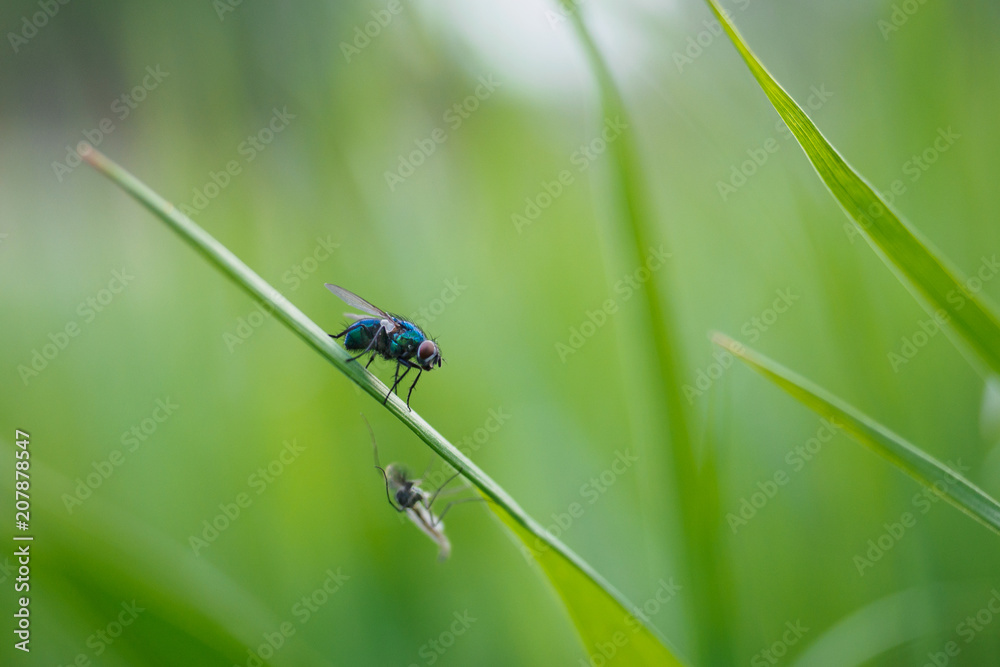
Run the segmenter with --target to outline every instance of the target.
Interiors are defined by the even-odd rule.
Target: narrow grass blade
[[[1000,535],[1000,504],[971,482],[890,430],[828,392],[782,366],[721,333],[714,333],[712,339],[714,343],[727,350],[790,394],[797,400],[847,433],[859,442],[885,458],[939,496]]]
[[[891,650],[933,635],[942,628],[937,614],[931,611],[943,607],[941,597],[948,594],[936,586],[924,586],[891,593],[851,612],[826,630],[798,655],[791,667],[840,667],[844,665],[858,665],[871,664]]]
[[[674,317],[660,288],[662,277],[646,282],[640,293],[645,312],[644,340],[638,342],[648,350],[656,376],[652,386],[666,410],[657,410],[658,427],[670,438],[664,450],[670,454],[669,467],[662,475],[676,490],[679,517],[684,536],[681,566],[692,589],[688,604],[696,619],[691,625],[700,662],[713,661],[712,656],[728,654],[728,637],[712,632],[717,620],[727,613],[721,607],[723,601],[703,590],[703,584],[709,585],[703,564],[709,561],[722,563],[712,551],[714,544],[701,528],[706,524],[705,508],[715,502],[709,496],[715,488],[704,484],[694,454],[688,410],[682,391],[685,381],[681,360],[683,356]],[[612,233],[620,235],[628,256],[623,262],[630,266],[639,266],[649,247],[658,245],[655,221],[645,188],[644,173],[633,136],[627,131],[609,144],[611,188],[617,210],[610,222],[613,226]],[[629,115],[611,72],[583,18],[584,13],[573,0],[560,0],[563,10],[569,17],[592,71],[600,93],[603,116],[630,127]]]
[[[494,509],[498,516],[524,544],[522,552],[533,557],[553,584],[556,592],[564,604],[573,622],[584,641],[587,654],[596,657],[585,664],[595,665],[602,657],[601,646],[615,645],[614,664],[679,666],[685,664],[664,647],[670,645],[643,625],[644,615],[640,608],[631,606],[625,612],[620,601],[603,588],[599,580],[581,577],[571,562],[512,519],[510,515]]]
[[[666,428],[670,435],[679,487],[683,489],[696,486],[694,481],[696,469],[691,444],[689,418],[682,392],[684,381],[680,374],[680,354],[671,315],[665,306],[656,280],[650,280],[640,290],[647,314],[651,352],[656,362],[667,409]],[[625,227],[620,230],[630,248],[631,261],[637,266],[653,244],[650,234],[652,222],[643,185],[642,170],[632,138],[625,133],[608,146],[613,159],[612,184],[619,209],[618,221]],[[594,74],[601,95],[604,117],[627,121],[627,111],[609,70],[574,4],[568,0],[561,1],[568,12]],[[682,501],[693,500],[692,494],[681,492]]]
[[[656,280],[649,280],[641,291],[647,313],[651,349],[657,364],[667,409],[667,424],[677,469],[678,484],[683,488],[694,485],[695,464],[692,450],[688,415],[681,388],[685,382],[680,373],[680,353],[671,314],[665,306]],[[608,146],[612,157],[612,185],[620,213],[615,217],[625,229],[619,230],[630,245],[631,261],[638,265],[653,244],[651,234],[653,222],[643,183],[643,171],[632,137],[625,133]],[[613,78],[577,7],[568,0],[561,0],[570,17],[595,77],[601,96],[604,117],[628,121],[628,114]],[[681,493],[682,501],[690,499],[689,493]]]
[[[706,0],[772,104],[794,135],[823,181],[869,243],[929,313],[936,314],[942,311],[960,336],[994,372],[1000,373],[1000,319],[973,291],[965,287],[943,256],[897,215],[874,188],[848,164],[817,128],[805,112],[775,80],[749,48],[716,0]]]
[[[611,635],[593,635],[595,627],[633,632],[626,622],[633,605],[581,558],[558,540],[520,507],[512,497],[414,411],[409,411],[402,400],[392,394],[385,408],[398,418],[435,452],[457,470],[503,513],[506,524],[517,527],[516,534],[524,540],[540,541],[560,564],[556,569],[549,560],[540,560],[552,583],[564,599],[584,598],[593,603],[585,607],[588,621],[584,623],[573,617],[587,647],[608,641]],[[332,340],[329,335],[225,247],[175,207],[121,167],[87,144],[77,148],[82,158],[118,185],[164,222],[212,264],[268,309],[273,316],[381,404],[388,388],[363,368],[362,364],[349,362],[350,355]],[[642,639],[631,643],[622,650],[624,655],[632,654],[642,662],[629,663],[669,665],[681,664],[648,625],[639,622],[638,634]],[[658,646],[655,660],[647,660],[637,649],[654,645]]]

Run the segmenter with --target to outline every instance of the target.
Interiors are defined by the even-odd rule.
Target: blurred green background
[[[685,655],[695,655],[697,586],[690,585],[671,479],[643,383],[652,360],[634,330],[643,304],[615,286],[640,267],[624,265],[609,238],[609,156],[596,141],[606,121],[572,27],[550,2],[425,2],[285,5],[215,2],[63,4],[14,1],[0,7],[0,303],[4,319],[1,447],[11,462],[15,427],[32,434],[32,653],[27,657],[3,642],[4,664],[210,664],[345,665],[585,664],[606,659],[581,645],[557,598],[486,508],[467,504],[448,515],[453,557],[439,564],[432,543],[388,508],[359,411],[372,420],[383,458],[423,470],[429,450],[119,190],[66,153],[86,138],[193,217],[323,327],[339,331],[345,308],[322,284],[340,283],[386,309],[414,316],[440,343],[446,365],[422,379],[411,404],[634,602],[643,606],[670,582],[682,588],[649,619]],[[724,330],[824,385],[966,475],[994,496],[1000,494],[999,403],[943,332],[919,336],[926,315],[847,222],[701,2],[586,2],[579,5],[622,90],[655,214],[652,238],[672,256],[653,275],[674,314],[700,456],[715,453],[719,491],[718,538],[726,613],[715,634],[731,664],[931,664],[955,641],[949,664],[995,664],[1000,658],[1000,621],[988,607],[999,583],[997,538],[944,504],[921,501],[917,484],[840,434],[800,466],[794,454],[821,428],[815,416],[740,365],[718,368],[706,332]],[[895,205],[967,276],[990,264],[1000,246],[996,157],[1000,152],[1000,8],[992,2],[742,2],[727,4],[751,46],[851,163],[883,192],[896,185]],[[5,615],[13,606],[12,546],[0,556]],[[599,327],[583,324],[610,298],[616,309]],[[199,548],[191,545],[213,520],[226,527]],[[221,519],[242,493],[249,502],[234,520]],[[900,538],[890,536],[905,511],[916,517]],[[997,300],[1000,282],[986,279],[981,294]],[[625,452],[639,460],[624,470],[614,462]],[[5,507],[14,474],[4,465]],[[772,311],[780,290],[792,305]],[[585,512],[566,521],[572,502]],[[385,380],[392,366],[371,366]]]

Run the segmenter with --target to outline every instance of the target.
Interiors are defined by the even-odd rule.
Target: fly
[[[451,476],[436,490],[429,494],[420,487],[421,479],[411,479],[405,467],[394,463],[383,468],[380,464],[375,436],[370,423],[365,419],[371,438],[374,455],[375,469],[379,471],[384,478],[387,498],[394,510],[401,513],[405,512],[409,519],[438,545],[438,559],[444,561],[450,556],[451,545],[444,533],[443,517],[454,505],[466,502],[484,500],[478,497],[462,499],[448,503],[439,516],[433,513],[432,506],[445,487],[458,476],[458,472]]]
[[[394,382],[385,398],[384,404],[411,369],[416,368],[418,372],[408,391],[406,402],[408,410],[410,397],[422,372],[441,366],[442,359],[438,345],[425,334],[416,324],[382,310],[344,288],[331,284],[325,284],[327,288],[349,305],[368,314],[368,317],[350,312],[346,315],[356,320],[343,331],[330,337],[337,339],[343,337],[345,349],[360,352],[350,360],[355,360],[367,354],[371,354],[366,369],[377,356],[396,362]],[[401,367],[405,369],[400,376]]]

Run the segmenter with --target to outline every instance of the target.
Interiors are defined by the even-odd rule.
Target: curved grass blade
[[[558,569],[547,559],[539,559],[552,584],[564,599],[576,599],[581,596],[593,602],[590,608],[606,615],[609,609],[615,609],[616,616],[580,621],[576,615],[571,615],[587,648],[598,642],[606,642],[610,635],[594,635],[595,626],[633,633],[625,620],[634,606],[586,562],[551,534],[520,507],[512,497],[414,411],[410,411],[399,397],[393,394],[385,404],[386,409],[398,418],[426,444],[474,485],[484,497],[501,510],[506,524],[517,527],[516,534],[528,545],[527,539],[541,541],[558,564]],[[272,315],[382,405],[387,392],[386,386],[357,363],[349,363],[350,355],[330,338],[328,334],[218,241],[143,183],[98,151],[84,144],[77,149],[82,158],[110,179],[163,221],[212,264],[270,311]],[[639,621],[637,631],[642,639],[623,646],[621,655],[632,655],[636,661],[628,664],[676,665],[681,663],[650,626]],[[647,655],[639,652],[639,648],[655,645],[657,650]]]
[[[931,610],[942,607],[940,597],[945,593],[937,586],[924,586],[891,593],[851,612],[827,629],[798,655],[791,667],[834,667],[869,664],[892,650],[930,636],[940,629],[939,619]]]
[[[812,410],[849,434],[856,440],[885,458],[939,496],[985,526],[1000,534],[1000,504],[974,484],[890,430],[833,395],[797,374],[717,331],[712,336],[712,341],[736,356]]]
[[[1000,319],[975,293],[965,287],[944,257],[894,212],[875,189],[849,165],[817,128],[805,112],[776,81],[750,49],[716,0],[706,0],[773,106],[790,129],[827,187],[854,222],[862,235],[931,315],[944,310],[956,332],[994,372],[1000,373]]]

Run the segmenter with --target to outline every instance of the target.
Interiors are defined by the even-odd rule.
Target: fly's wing
[[[372,318],[368,315],[357,313],[351,312],[347,312],[343,315],[355,321],[368,320]]]
[[[331,284],[324,284],[328,289],[349,305],[378,318],[393,321],[393,318],[387,313],[353,293],[341,287]]]
[[[451,547],[449,540],[444,534],[444,524],[436,519],[430,510],[427,509],[418,503],[412,507],[407,509],[407,515],[420,529],[438,545],[439,551],[438,558],[442,561],[447,559],[450,555]]]

